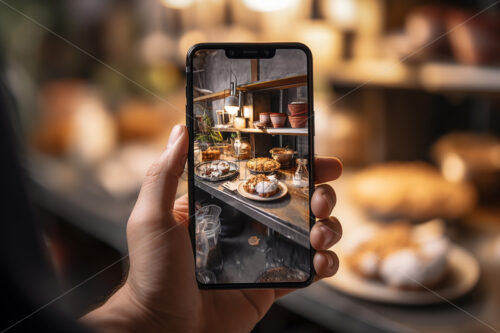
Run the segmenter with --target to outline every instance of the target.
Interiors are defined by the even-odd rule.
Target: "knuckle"
[[[160,163],[157,161],[150,166],[146,174],[146,178],[158,178],[161,173],[162,168]]]

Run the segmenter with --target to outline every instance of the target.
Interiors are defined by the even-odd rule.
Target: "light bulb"
[[[238,112],[239,108],[238,106],[231,106],[227,105],[226,104],[225,109],[229,114],[234,115]]]
[[[263,12],[269,12],[281,10],[285,9],[298,3],[298,0],[243,0],[244,4],[249,8],[256,11]]]
[[[190,6],[194,3],[194,0],[162,0],[163,3],[166,7],[176,9],[181,9],[186,8]]]

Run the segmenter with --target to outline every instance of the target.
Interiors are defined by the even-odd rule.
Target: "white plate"
[[[340,257],[341,263],[337,275],[323,280],[327,283],[340,291],[353,296],[372,301],[395,304],[419,305],[441,303],[447,300],[452,300],[464,295],[474,287],[479,279],[480,271],[477,260],[468,252],[464,249],[458,246],[453,246],[450,251],[448,256],[449,274],[441,287],[436,288],[432,288],[432,291],[424,290],[401,290],[392,288],[380,282],[363,278],[354,272],[350,270],[347,264],[343,263]]]
[[[234,163],[229,161],[221,160],[213,160],[215,161],[210,161],[202,162],[196,165],[194,170],[195,176],[196,176],[204,180],[215,182],[219,181],[226,180],[233,178],[238,172],[238,166]],[[220,177],[211,177],[205,176],[200,174],[200,168],[205,165],[210,165],[208,164],[223,162],[221,161],[227,162],[229,165],[229,171],[227,174],[219,176]]]
[[[246,192],[243,187],[244,181],[241,181],[238,186],[238,193],[244,197],[252,200],[259,201],[269,201],[276,200],[283,197],[287,194],[288,189],[286,185],[282,182],[278,182],[278,185],[280,189],[280,191],[274,195],[270,197],[260,197],[259,195]]]

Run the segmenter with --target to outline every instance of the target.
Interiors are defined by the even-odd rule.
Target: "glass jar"
[[[309,183],[309,173],[307,167],[307,159],[303,158],[297,158],[296,160],[297,166],[297,168],[293,177],[292,183],[295,187],[305,190],[303,191],[308,191]]]
[[[211,271],[213,272],[222,270],[223,265],[223,261],[221,247],[219,243],[219,237],[221,229],[220,218],[221,208],[216,205],[208,205],[200,208],[195,214],[196,224],[196,250],[197,248],[196,259],[197,269]]]
[[[221,150],[220,148],[213,145],[201,145],[200,144],[202,161],[211,161],[220,159],[221,154]]]
[[[252,158],[252,148],[250,142],[249,144],[249,140],[238,137],[234,138],[233,145],[233,155],[236,159],[241,160],[247,160]]]

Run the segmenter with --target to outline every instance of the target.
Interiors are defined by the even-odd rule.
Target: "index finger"
[[[334,180],[340,177],[343,168],[342,164],[340,160],[334,157],[315,157],[314,166],[314,175],[316,184],[322,183]]]

